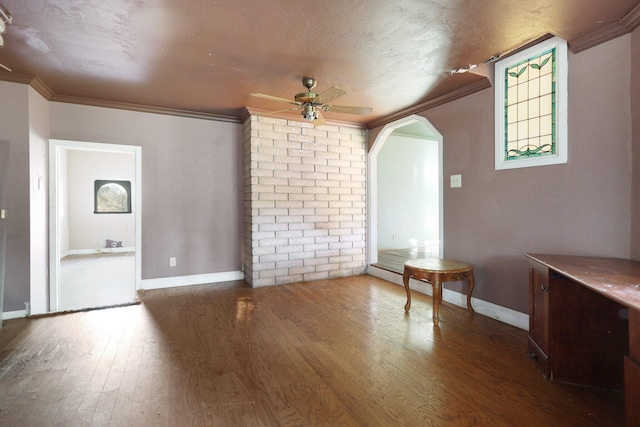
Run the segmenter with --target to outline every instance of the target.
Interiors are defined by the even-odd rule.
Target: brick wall
[[[308,123],[252,115],[244,122],[244,249],[245,280],[255,287],[362,274],[365,270],[366,158],[364,130],[348,127],[327,125],[317,128]]]

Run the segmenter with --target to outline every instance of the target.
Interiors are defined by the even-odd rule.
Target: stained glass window
[[[560,163],[566,163],[566,42],[557,38],[553,38],[497,63],[496,70],[496,169],[502,169]]]

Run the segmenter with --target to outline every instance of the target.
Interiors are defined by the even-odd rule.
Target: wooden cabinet
[[[629,357],[625,357],[625,391],[626,413],[626,426],[640,426],[640,310],[631,308],[629,311],[629,342],[630,346],[629,353]]]
[[[529,338],[528,342],[529,356],[537,358],[542,372],[546,379],[550,376],[548,363],[549,345],[549,291],[548,268],[532,260],[529,263]]]
[[[622,259],[535,254],[526,254],[529,260],[530,319],[529,330],[529,353],[536,358],[544,376],[551,380],[581,385],[624,390],[626,426],[640,426],[640,262]]]
[[[629,354],[628,309],[617,302],[589,289],[563,273],[537,261],[530,259],[530,316],[529,351],[537,360],[544,377],[556,381],[575,384],[622,390],[624,385],[624,357]]]

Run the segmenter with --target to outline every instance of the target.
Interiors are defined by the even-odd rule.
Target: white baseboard
[[[529,330],[529,315],[489,302],[472,297],[472,305],[475,312],[519,328],[525,330]],[[395,273],[369,265],[366,272],[371,275],[404,287],[402,275]],[[462,307],[466,309],[466,295],[443,287],[443,301]],[[432,286],[424,282],[411,279],[409,285],[410,289],[432,296]]]
[[[241,271],[232,271],[227,272],[171,277],[152,279],[145,279],[141,280],[141,289],[147,290],[196,285],[201,284],[213,283],[240,280],[244,280],[244,273]]]
[[[141,280],[141,289],[147,290],[196,285],[201,284],[214,283],[240,280],[244,280],[244,273],[241,271],[226,272],[206,274],[183,276]],[[16,310],[18,311],[2,312],[2,320],[9,320],[19,318],[27,317],[27,310]]]
[[[131,252],[135,252],[135,247],[119,247],[115,248],[109,248],[87,249],[75,249],[66,251],[61,254],[61,258],[71,255],[86,255],[93,254],[112,253]]]
[[[3,312],[2,315],[2,320],[8,320],[26,317],[27,315],[27,311],[25,310],[16,310],[18,311]]]

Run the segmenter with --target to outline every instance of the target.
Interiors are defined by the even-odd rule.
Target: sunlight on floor
[[[60,276],[59,311],[78,310],[87,308],[102,307],[130,303],[135,300],[135,256],[133,252],[116,253],[89,255],[76,255],[68,256],[61,260]]]

